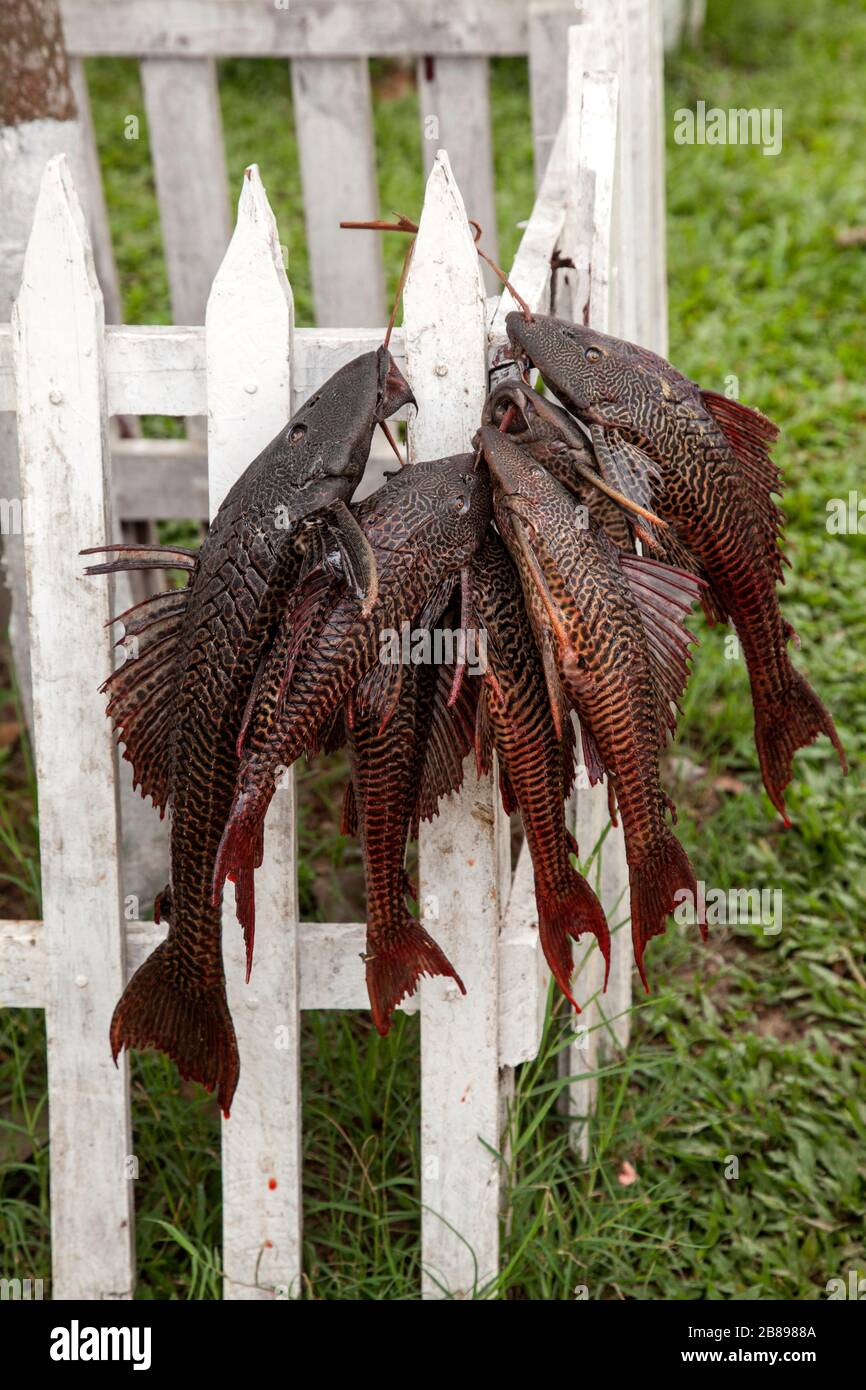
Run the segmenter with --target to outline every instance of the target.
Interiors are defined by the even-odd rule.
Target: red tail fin
[[[535,887],[541,943],[547,962],[558,985],[578,1013],[579,1007],[571,991],[570,982],[574,967],[571,940],[576,940],[586,932],[591,932],[596,938],[605,963],[605,990],[607,986],[610,963],[610,942],[608,926],[602,906],[587,880],[577,871],[572,868],[569,889],[565,894],[541,885],[537,877]]]
[[[393,1011],[401,1000],[412,993],[421,975],[451,977],[464,995],[466,991],[460,978],[442,951],[417,921],[406,911],[403,924],[400,930],[368,940],[369,954],[366,958],[366,979],[374,1025],[383,1037],[389,1032]]]
[[[168,940],[159,945],[131,979],[115,1009],[110,1026],[110,1042],[115,1062],[123,1047],[155,1047],[172,1058],[182,1078],[198,1081],[209,1090],[217,1089],[219,1104],[227,1117],[239,1076],[239,1057],[234,1029],[222,981],[208,989],[182,988],[178,981],[179,964],[175,944]]]
[[[793,755],[799,748],[810,745],[822,732],[829,737],[839,757],[843,773],[848,774],[847,760],[830,713],[802,675],[794,670],[794,682],[785,695],[769,704],[755,704],[755,738],[763,780],[771,801],[782,816],[787,826],[791,824],[786,812],[783,791],[792,779]]]
[[[662,841],[648,859],[630,870],[632,938],[635,958],[644,988],[649,992],[643,958],[646,945],[652,937],[664,933],[668,916],[677,904],[677,894],[686,890],[697,908],[699,900],[696,880],[689,859],[676,837],[666,829]],[[705,922],[702,917],[699,922],[704,940],[707,934]]]

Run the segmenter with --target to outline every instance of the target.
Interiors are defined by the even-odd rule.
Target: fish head
[[[508,434],[486,424],[480,431],[479,440],[492,482],[494,512],[499,529],[506,535],[511,529],[511,518],[516,517],[534,530],[544,512],[556,507],[560,501],[561,487],[532,452],[516,442]]]
[[[294,485],[299,489],[309,489],[319,506],[330,500],[346,499],[358,484],[365,468],[375,427],[404,405],[416,403],[412,391],[387,348],[382,348],[360,355],[339,369],[300,408],[286,427],[282,442],[288,452]]]
[[[578,424],[565,409],[549,397],[541,394],[525,383],[512,381],[504,382],[490,392],[482,411],[482,425],[494,425],[505,433],[516,443],[531,450],[537,458],[545,457],[552,452],[568,452],[590,467],[595,467],[595,457],[589,441]]]
[[[411,548],[433,558],[443,573],[468,563],[484,536],[492,516],[490,482],[486,470],[476,468],[474,454],[467,453],[414,464],[394,474],[383,487],[359,505],[358,514],[367,533],[377,543],[391,550]]]
[[[566,408],[588,424],[618,428],[636,437],[645,431],[652,418],[693,391],[694,385],[661,357],[637,345],[555,317],[537,314],[529,321],[515,311],[506,316],[506,329],[515,348],[525,353]]]
[[[411,388],[399,369],[389,350],[383,344],[377,351],[377,400],[375,414],[376,422],[380,423],[386,420],[404,405],[412,405],[417,411],[417,403]]]

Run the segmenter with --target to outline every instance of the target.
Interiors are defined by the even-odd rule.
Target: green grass
[[[821,0],[795,8],[781,0],[710,3],[705,42],[669,64],[668,112],[695,104],[782,108],[784,144],[776,159],[751,148],[668,146],[671,357],[701,383],[721,390],[734,374],[741,398],[769,412],[784,429],[777,453],[787,481],[789,575],[784,608],[803,639],[799,661],[834,712],[854,771],[844,783],[825,740],[798,756],[789,805],[796,825],[784,832],[760,789],[744,664],[725,658],[724,635],[703,630],[669,787],[680,807],[682,840],[707,885],[782,889],[784,925],[776,936],[748,926],[714,930],[706,947],[674,925],[649,953],[652,995],[635,1004],[633,1045],[602,1074],[591,1160],[582,1165],[568,1149],[554,1058],[563,1041],[563,1019],[551,1017],[540,1057],[519,1072],[506,1171],[510,1193],[501,1278],[486,1296],[568,1300],[584,1285],[593,1299],[820,1299],[829,1278],[864,1265],[866,967],[862,943],[866,814],[860,771],[864,748],[864,538],[827,534],[826,503],[858,486],[866,444],[866,247],[837,243],[838,231],[866,224],[864,73],[866,20],[859,0]],[[418,1020],[399,1018],[390,1038],[379,1040],[365,1015],[304,1016],[305,1296],[330,1299],[413,1298],[419,1280]],[[200,1091],[179,1087],[172,1067],[160,1057],[134,1061],[139,1297],[216,1297],[220,1243],[219,1139],[215,1107]],[[0,1270],[38,1276],[50,1273],[42,1016],[9,1013],[0,1036]],[[93,63],[90,78],[128,317],[151,322],[170,318],[144,124],[139,143],[123,141],[123,115],[144,112],[132,64]],[[289,254],[299,322],[310,322],[310,295],[288,77],[282,63],[232,62],[221,69],[221,89],[232,197],[245,162],[259,161]],[[507,264],[532,198],[525,69],[518,63],[494,64],[493,99],[501,256]],[[422,190],[415,95],[377,66],[376,125],[383,211],[417,212]],[[304,779],[303,896],[310,913],[358,867],[335,828],[339,770],[331,766]],[[19,756],[0,769],[10,787],[0,806],[0,867],[14,880],[15,911],[38,912],[27,773]],[[392,286],[401,253],[394,239],[385,247]],[[639,1176],[630,1186],[617,1181],[625,1161]]]

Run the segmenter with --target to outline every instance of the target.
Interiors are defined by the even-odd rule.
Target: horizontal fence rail
[[[276,225],[255,166],[245,174],[233,236],[209,287],[204,327],[105,327],[88,232],[62,156],[46,168],[13,325],[0,328],[0,410],[17,409],[24,495],[45,921],[0,923],[0,1006],[45,1008],[48,1022],[53,1267],[55,1296],[130,1297],[133,1285],[128,1059],[110,1066],[107,1024],[123,983],[164,936],[154,922],[126,920],[120,887],[116,757],[96,689],[110,667],[108,588],[82,576],[77,550],[115,537],[107,427],[110,414],[168,414],[207,418],[207,465],[191,467],[195,441],[173,441],[175,469],[210,515],[252,457],[306,397],[345,361],[381,343],[383,330],[347,326],[298,330]],[[549,980],[538,937],[531,862],[525,846],[512,867],[508,824],[490,780],[468,773],[466,787],[421,834],[419,895],[469,989],[463,999],[444,980],[427,980],[404,1008],[421,1014],[422,1297],[485,1296],[498,1273],[503,1167],[499,1154],[514,1068],[538,1052]],[[224,1295],[228,1298],[292,1297],[300,1293],[302,1192],[299,1015],[306,1008],[366,1009],[362,925],[298,922],[294,785],[289,773],[267,820],[267,858],[258,878],[257,959],[250,986],[243,985],[242,945],[232,909],[226,911],[223,951],[242,1058],[242,1076],[231,1120],[223,1126]],[[657,68],[625,112],[619,100],[630,36],[656,12],[649,0],[617,0],[619,48],[602,43],[609,10],[602,0],[585,0],[567,44],[568,101],[510,277],[534,310],[563,312],[617,330],[629,303],[644,341],[656,346],[662,338],[663,298],[646,265],[640,286],[631,285],[638,260],[621,219],[623,189],[654,188],[660,173],[655,127],[643,121],[656,96]],[[412,382],[420,411],[409,419],[408,451],[414,461],[468,448],[487,389],[487,363],[502,344],[510,296],[487,298],[456,172],[443,149],[432,162],[394,355]],[[275,24],[273,8],[222,3],[102,5],[68,0],[63,9],[73,46],[90,45],[89,16],[103,15],[103,44],[119,43],[118,14],[172,33],[182,7],[201,56],[216,10]],[[632,975],[623,964],[607,997],[580,1019],[592,1027],[568,1060],[576,1141],[585,1144],[600,1037],[624,1045]],[[600,855],[601,891],[613,925],[623,913],[624,868],[616,837],[609,834]],[[608,827],[604,789],[577,795],[575,815],[584,854]],[[329,14],[378,15],[371,41],[387,52],[380,26],[391,22],[397,44],[403,5],[329,5]],[[138,439],[115,453],[121,496],[132,468],[150,469]],[[466,42],[479,43],[489,6],[463,8]],[[504,42],[514,42],[527,5],[503,4]],[[315,7],[292,2],[293,24],[313,42]],[[598,951],[582,956],[581,995],[596,992]],[[165,58],[140,29],[133,34],[140,50]],[[85,787],[85,814],[70,814]],[[652,176],[636,166],[654,158]]]

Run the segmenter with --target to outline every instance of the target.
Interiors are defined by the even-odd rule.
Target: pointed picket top
[[[290,363],[294,316],[293,296],[285,267],[276,222],[256,165],[245,169],[235,230],[211,289],[205,316],[209,396],[209,466],[211,513],[215,512],[224,495],[263,446],[279,431],[290,415]]]
[[[230,1119],[223,1125],[223,1258],[226,1299],[263,1299],[288,1296],[297,1289],[300,1271],[301,1226],[299,1037],[296,862],[293,778],[290,773],[275,797],[265,829],[265,862],[256,877],[257,917],[257,961],[250,984],[246,984],[243,940],[235,917],[233,889],[226,893],[223,911],[223,951],[229,1003],[234,1018],[241,1059],[241,1076]],[[274,218],[256,167],[245,171],[234,234],[213,284],[206,311],[209,493],[212,513],[244,470],[285,425],[291,414],[293,301]]]
[[[411,265],[404,292],[404,331],[408,376],[420,408],[409,417],[409,456],[415,461],[467,450],[478,423],[486,392],[485,329],[485,293],[477,254],[462,197],[445,151],[439,150],[429,177]]]
[[[20,472],[30,631],[35,756],[39,790],[39,826],[47,958],[46,1032],[51,1095],[49,1110],[53,1294],[60,1299],[131,1298],[133,1280],[128,1071],[125,1060],[115,1069],[108,1044],[109,1020],[126,978],[120,881],[115,739],[96,690],[112,668],[109,584],[84,576],[80,550],[113,539],[108,503],[110,475],[104,361],[104,313],[86,226],[64,156],[50,160],[42,179],[13,319]],[[86,815],[69,813],[80,801],[84,776]]]
[[[48,161],[42,176],[34,214],[34,219],[24,258],[21,285],[11,316],[14,333],[20,333],[20,322],[25,304],[28,317],[45,315],[47,322],[62,326],[61,300],[71,309],[74,302],[78,310],[89,304],[94,324],[104,325],[103,301],[95,269],[91,243],[86,221],[74,184],[66,155],[61,153]],[[62,247],[63,258],[57,261]]]

